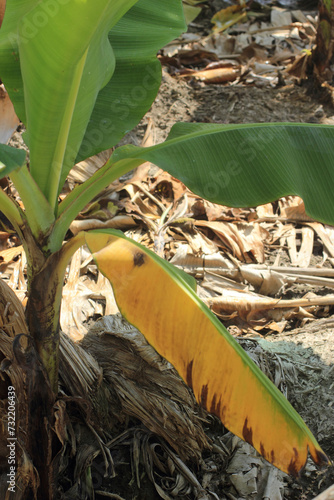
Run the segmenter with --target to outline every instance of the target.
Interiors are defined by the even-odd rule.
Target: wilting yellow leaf
[[[224,31],[231,26],[239,22],[243,21],[246,17],[245,6],[244,2],[240,2],[240,4],[236,5],[232,5],[219,11],[212,17],[211,22],[215,25],[213,30],[216,32],[220,32]]]
[[[269,461],[281,469],[291,474],[297,474],[306,462],[308,447],[314,461],[318,464],[327,463],[327,458],[301,418],[278,390],[253,363],[245,352],[198,297],[181,273],[165,261],[143,247],[116,231],[90,232],[84,236],[99,268],[111,281],[119,308],[125,317],[139,329],[158,352],[173,364],[183,379],[193,388],[196,398],[205,408],[219,417],[228,429],[251,444]]]

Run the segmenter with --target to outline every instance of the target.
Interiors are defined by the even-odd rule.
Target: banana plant
[[[0,35],[0,76],[12,100],[16,113],[26,128],[24,139],[29,148],[29,163],[25,151],[0,144],[0,172],[2,177],[9,176],[22,200],[20,204],[0,189],[0,208],[14,227],[23,244],[27,256],[28,296],[26,315],[29,331],[55,397],[58,390],[59,322],[62,290],[66,268],[74,252],[83,244],[88,245],[98,267],[111,282],[119,308],[125,317],[141,330],[151,344],[174,365],[183,379],[193,390],[198,402],[221,419],[228,429],[251,444],[269,461],[282,470],[297,475],[304,465],[309,451],[316,465],[326,464],[328,459],[305,423],[279,391],[263,374],[196,294],[196,284],[193,279],[147,249],[115,230],[81,232],[73,238],[65,240],[71,222],[100,191],[122,175],[146,161],[152,162],[181,180],[194,192],[213,202],[236,207],[254,206],[275,200],[282,196],[294,194],[303,197],[307,212],[316,219],[330,224],[334,222],[333,182],[334,132],[331,126],[287,124],[220,125],[189,123],[175,124],[165,142],[149,148],[123,146],[116,149],[104,166],[59,202],[59,196],[68,175],[75,163],[116,145],[124,135],[138,123],[150,107],[158,91],[161,78],[161,68],[156,56],[158,50],[185,30],[181,0],[13,0],[8,0]],[[41,458],[37,466],[44,498],[52,498],[53,492]],[[50,462],[53,444],[45,440],[50,449],[42,455]],[[51,397],[44,407],[54,403]],[[52,407],[47,416],[52,419]]]

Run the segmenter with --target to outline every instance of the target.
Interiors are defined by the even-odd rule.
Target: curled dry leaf
[[[5,331],[8,336],[13,337],[17,334],[26,333],[27,335],[28,331],[23,306],[13,290],[0,278],[0,325],[1,329]]]
[[[240,65],[234,65],[230,64],[227,66],[225,65],[222,67],[210,65],[211,66],[201,70],[184,70],[177,75],[183,78],[191,76],[208,84],[211,83],[225,83],[235,81],[242,73],[242,69]]]
[[[267,231],[257,224],[233,223],[218,221],[196,221],[195,224],[198,227],[206,227],[212,230],[219,238],[224,245],[224,247],[229,249],[235,257],[242,261],[251,262],[253,257],[256,261],[260,263],[264,262],[264,243],[269,235]],[[218,241],[215,242],[219,245]]]
[[[136,223],[132,217],[127,215],[118,215],[107,221],[103,221],[96,219],[75,220],[71,223],[70,227],[70,231],[75,235],[81,231],[93,229],[97,229],[110,228],[126,230],[135,227]]]
[[[191,249],[190,253],[203,259],[203,256],[211,255],[216,253],[219,247],[212,240],[208,238],[205,234],[201,233],[195,229],[189,228],[173,227],[173,231],[174,233],[182,235],[184,240],[188,243],[190,249]]]
[[[2,83],[0,86],[0,143],[6,144],[9,140],[11,136],[16,129],[20,123],[8,94],[5,89],[4,85]],[[3,8],[0,2],[0,26],[1,24],[1,9]]]
[[[63,299],[60,320],[62,330],[75,341],[82,339],[88,330],[86,323],[89,318],[98,315],[109,314],[118,312],[111,286],[109,282],[99,273],[97,281],[91,279],[86,275],[81,276],[81,255],[82,249],[79,249],[74,255],[71,262],[66,284],[63,289]],[[101,302],[105,302],[103,306]]]
[[[260,498],[274,500],[282,500],[283,496],[285,474],[267,464],[263,463],[262,459],[255,453],[253,448],[249,444],[239,441],[236,446],[236,452],[230,462],[227,471],[231,476],[231,481],[240,498]],[[265,490],[261,493],[260,488]]]
[[[311,222],[313,223],[308,223],[308,226],[312,228],[315,232],[323,244],[324,248],[324,251],[332,258],[334,258],[334,228],[330,226],[324,226],[323,224],[316,222]]]
[[[334,304],[334,295],[328,295],[324,297],[319,297],[314,294],[308,294],[304,297],[300,299],[283,300],[270,298],[262,296],[243,290],[229,289],[224,289],[220,297],[212,297],[205,300],[205,301],[215,314],[226,319],[231,315],[238,315],[245,321],[253,321],[261,318],[262,323],[267,324],[268,319],[273,319],[276,321],[280,321],[285,318],[291,316],[291,311],[293,311],[293,315],[299,317],[313,317],[310,312],[314,306],[325,306]]]
[[[177,249],[173,258],[169,261],[174,265],[182,267],[187,273],[202,276],[205,270],[210,270],[218,271],[224,269],[234,270],[235,268],[229,259],[220,253],[216,251],[209,254],[204,252],[200,255],[197,255],[192,252],[189,244],[180,244]]]
[[[3,272],[6,267],[11,263],[19,256],[23,253],[23,248],[21,244],[20,246],[8,248],[4,250],[0,251],[0,261],[1,271]]]
[[[69,174],[67,179],[71,186],[82,183],[91,177],[97,170],[103,166],[112,154],[113,149],[109,149],[76,164]]]
[[[180,181],[171,176],[170,174],[159,169],[158,174],[151,180],[153,181],[150,186],[150,192],[155,195],[159,195],[161,199],[162,198],[171,201],[177,201],[188,191],[184,184]]]
[[[305,206],[303,201],[300,197],[296,196],[291,196],[289,197],[280,199],[278,203],[279,203],[280,212],[282,218],[285,218],[290,221],[299,222],[312,222],[315,220],[306,214],[305,210]]]

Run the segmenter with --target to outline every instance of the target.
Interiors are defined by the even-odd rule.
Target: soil
[[[321,92],[315,91],[312,82],[285,86],[258,88],[254,86],[230,85],[206,85],[193,80],[187,82],[170,75],[164,67],[162,86],[154,104],[142,122],[125,140],[139,145],[149,123],[153,123],[156,143],[164,140],[173,124],[179,121],[221,123],[284,122],[334,123],[334,109],[331,101]],[[294,406],[304,419],[329,457],[334,461],[334,316],[328,318],[317,320],[307,328],[292,329],[281,335],[271,335],[260,341],[261,345],[265,350],[278,355],[286,364],[293,376],[287,376],[288,397]],[[312,499],[334,483],[334,467],[329,467],[324,470],[315,470],[310,461],[299,479],[285,478],[285,487],[280,498],[295,500],[305,500]],[[210,490],[216,492],[217,498],[271,498],[260,494],[248,496],[235,496],[231,493],[226,494],[226,463],[219,454],[212,454],[204,461],[211,466],[210,481]],[[219,440],[224,431],[216,421],[208,431],[214,439]],[[303,286],[289,287],[288,298],[300,297],[303,292]],[[175,498],[200,498],[184,495]],[[146,498],[157,498],[152,492]],[[133,493],[132,498],[145,498],[137,495]],[[129,491],[123,497],[130,500]]]
[[[275,88],[258,88],[253,86],[207,85],[195,81],[186,82],[170,75],[167,70],[164,70],[161,88],[154,104],[143,121],[130,136],[130,140],[139,143],[147,127],[148,120],[152,120],[155,126],[156,139],[158,143],[165,139],[171,127],[177,122],[233,123],[300,122],[309,123],[334,123],[334,107],[325,95],[314,90],[312,84],[308,82],[301,85],[291,85]]]

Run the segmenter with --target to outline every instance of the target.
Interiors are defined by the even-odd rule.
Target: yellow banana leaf
[[[111,281],[119,308],[126,319],[137,327],[156,350],[173,364],[181,376],[192,389],[198,402],[210,412],[218,416],[229,430],[254,446],[264,458],[285,472],[296,475],[306,463],[308,448],[315,463],[324,465],[328,460],[305,423],[280,392],[258,368],[220,322],[200,300],[189,283],[191,279],[152,252],[115,230],[85,232],[85,240],[101,272]]]

